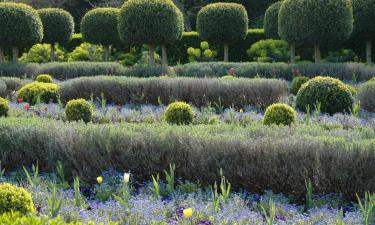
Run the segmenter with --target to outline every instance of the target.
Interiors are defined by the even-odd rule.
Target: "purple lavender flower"
[[[187,208],[183,207],[178,207],[176,211],[177,216],[180,218],[184,217],[183,211]]]
[[[203,220],[199,221],[196,225],[211,225],[213,224],[209,221],[205,220]]]

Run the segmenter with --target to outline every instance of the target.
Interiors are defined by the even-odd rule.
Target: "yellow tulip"
[[[100,175],[98,178],[97,176],[97,180],[98,184],[102,184],[103,183],[103,179]]]
[[[183,213],[186,218],[190,218],[192,216],[193,212],[194,211],[190,208],[188,208],[184,210],[183,209]]]
[[[129,183],[130,177],[130,173],[124,173],[124,182],[125,184]]]

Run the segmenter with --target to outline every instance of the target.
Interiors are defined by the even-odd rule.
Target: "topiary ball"
[[[314,78],[303,84],[297,94],[296,107],[302,111],[306,112],[308,105],[310,109],[313,109],[315,105],[320,104],[320,110],[324,113],[328,113],[332,115],[336,113],[349,113],[354,103],[354,99],[347,85],[340,81],[340,80],[329,77],[323,77],[319,76]]]
[[[42,21],[44,33],[43,42],[49,44],[62,43],[66,43],[70,41],[74,32],[74,20],[71,14],[63,9],[53,8],[46,8],[38,10],[38,13]]]
[[[184,102],[177,102],[173,103],[170,103],[165,112],[165,119],[168,123],[181,125],[184,124],[189,124],[192,122],[193,118],[193,112],[192,107],[188,104]]]
[[[53,83],[53,80],[51,76],[47,74],[41,74],[37,76],[35,80],[35,81],[43,83]]]
[[[74,99],[76,100],[71,100],[67,103],[65,111],[65,117],[67,121],[79,121],[81,120],[87,123],[91,121],[92,119],[93,112],[93,108],[91,104],[84,99]]]
[[[59,96],[59,85],[51,83],[33,82],[34,83],[27,84],[21,88],[18,92],[17,97],[17,99],[21,99],[25,102],[27,102],[32,105],[36,104],[39,101],[44,103],[57,102],[57,100]]]
[[[298,95],[297,94],[301,86],[307,82],[310,78],[303,76],[298,76],[296,77],[292,80],[290,89],[290,93],[294,95]]]
[[[24,214],[31,213],[29,212],[34,212],[34,205],[33,203],[31,194],[27,192],[24,188],[13,185],[6,183],[2,184],[0,184],[0,215],[4,213],[7,213],[12,211],[17,212]]]
[[[280,103],[279,103],[271,105],[267,108],[264,117],[264,122],[263,120],[264,125],[269,125],[273,124],[280,125],[290,125],[294,123],[295,123],[297,115],[296,111],[293,108],[288,105]]]
[[[4,2],[6,3],[0,3],[0,42],[2,46],[25,47],[29,47],[36,43],[40,42],[43,37],[43,27],[42,22],[36,10],[26,4],[12,3]]]
[[[7,100],[3,98],[0,97],[0,117],[7,116],[8,114],[9,108],[9,104]]]

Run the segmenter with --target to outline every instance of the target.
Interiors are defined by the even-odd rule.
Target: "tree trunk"
[[[51,62],[54,62],[55,60],[55,44],[53,44],[55,43],[51,44],[51,51],[50,58]]]
[[[18,48],[17,47],[13,47],[12,49],[13,59],[13,63],[18,63]]]
[[[224,46],[224,62],[228,62],[229,60],[229,48],[228,44],[225,43]]]
[[[104,61],[107,62],[108,62],[110,57],[109,58],[110,54],[110,46],[108,45],[106,46],[104,46]]]
[[[0,46],[0,63],[3,62],[5,62],[4,52],[3,47]]]
[[[372,42],[371,40],[367,40],[366,43],[366,62],[369,64],[373,63],[372,62]]]
[[[166,67],[168,66],[167,50],[165,45],[163,45],[161,46],[162,52],[162,65]]]
[[[295,56],[295,45],[293,42],[290,46],[290,51],[291,49],[290,53],[291,55],[290,58],[291,56],[290,61],[291,64],[295,64],[296,63]]]
[[[314,47],[315,57],[314,55],[315,59],[315,63],[320,63],[321,58],[321,54],[320,47],[317,43]]]
[[[155,47],[153,45],[149,45],[149,63],[152,67],[153,66],[155,65],[155,56],[154,58]]]

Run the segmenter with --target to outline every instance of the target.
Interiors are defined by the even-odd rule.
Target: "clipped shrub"
[[[23,54],[19,60],[22,63],[47,63],[51,61],[51,45],[49,44],[36,44],[31,47],[28,52]],[[60,46],[55,46],[54,59],[54,61],[62,62],[67,60],[64,50],[59,47]]]
[[[34,211],[34,207],[32,199],[31,194],[27,192],[24,188],[15,186],[11,184],[5,183],[1,184],[0,185],[0,215],[11,211],[18,212],[23,214],[27,214],[32,212]]]
[[[8,114],[9,108],[9,104],[7,100],[3,98],[0,97],[0,117],[7,116]]]
[[[189,124],[192,122],[193,118],[193,112],[192,107],[188,104],[184,102],[175,102],[170,104],[169,104],[167,108],[164,113],[165,119],[168,123],[181,125],[185,124]]]
[[[119,16],[120,10],[116,8],[97,8],[93,9],[86,13],[81,22],[81,31],[84,41],[93,44],[99,45],[103,45],[105,53],[104,58],[105,61],[109,61],[110,51],[110,45],[120,44],[120,39],[117,27],[118,27],[117,17]]]
[[[176,5],[172,1],[158,0],[129,0],[124,3],[121,9],[118,23],[118,28],[120,36],[124,43],[131,46],[145,44],[149,45],[150,51],[150,64],[154,64],[153,58],[155,46],[160,45],[165,46],[166,44],[170,44],[181,38],[182,33],[184,29],[183,15]]]
[[[7,97],[11,98],[12,97],[14,92],[18,91],[21,87],[30,82],[31,81],[26,79],[22,79],[11,77],[0,77],[0,97],[7,98]]]
[[[202,8],[199,12],[197,18],[197,29],[200,39],[206,40],[210,42],[219,43],[224,45],[224,61],[228,61],[229,57],[229,45],[238,41],[240,41],[246,38],[248,27],[248,23],[249,21],[246,9],[242,5],[234,3],[213,3],[215,4],[210,4]]]
[[[74,49],[70,54],[69,52],[68,61],[68,62],[79,61],[84,61],[99,62],[103,61],[103,56],[102,58],[103,52],[103,50],[101,46],[91,44],[84,42],[86,43],[83,43],[79,46]]]
[[[349,113],[352,108],[354,100],[352,95],[346,84],[337,79],[329,77],[323,77],[319,76],[310,80],[302,86],[298,92],[296,102],[296,107],[302,111],[306,112],[308,105],[312,109],[319,104],[321,112],[326,113],[332,114],[339,113]]]
[[[354,62],[358,61],[358,57],[353,50],[349,49],[341,49],[337,51],[329,51],[327,56],[323,59],[325,60],[323,61],[336,63],[350,62]]]
[[[220,78],[225,79],[234,79],[238,77],[231,75],[230,75],[226,75]]]
[[[72,15],[68,12],[62,9],[54,8],[44,8],[37,11],[42,21],[44,34],[43,38],[43,42],[51,45],[50,57],[51,61],[55,61],[55,44],[57,43],[62,44],[66,43],[70,41],[74,32],[74,21]]]
[[[17,99],[23,99],[24,102],[28,102],[32,105],[36,104],[38,101],[46,103],[55,102],[57,102],[57,100],[59,96],[59,85],[51,83],[32,82],[34,83],[27,84],[20,89],[17,94]]]
[[[324,46],[341,43],[348,39],[353,29],[353,14],[351,2],[350,0],[326,0],[322,1],[300,0],[285,0],[281,6],[278,19],[278,33],[282,39],[293,45],[314,45],[315,49],[315,58],[316,62],[320,62],[320,46]]]
[[[266,40],[262,40],[253,44],[249,50],[247,51],[250,58],[258,62],[287,62],[289,57],[289,48],[288,43],[282,40],[276,40],[268,39]]]
[[[270,6],[266,11],[265,13],[263,25],[265,36],[268,38],[274,39],[278,39],[280,38],[278,32],[278,19],[279,11],[283,2],[282,1],[278,1]]]
[[[308,81],[309,81],[310,78],[303,76],[298,76],[294,78],[291,83],[290,89],[290,93],[294,95],[297,95],[298,91],[299,91],[300,87]]]
[[[373,112],[375,112],[375,79],[373,79],[361,85],[356,96],[360,103],[361,108],[368,111]]]
[[[280,103],[276,103],[268,107],[264,115],[264,119],[263,121],[264,125],[269,125],[273,124],[280,125],[290,125],[294,123],[295,123],[297,115],[296,111],[291,107],[288,105]]]
[[[51,76],[47,74],[41,74],[37,76],[35,80],[35,81],[43,83],[53,83],[53,80]]]
[[[81,120],[87,123],[91,121],[93,113],[93,108],[89,102],[88,102],[84,99],[75,99],[69,101],[66,106],[65,113],[65,117],[67,121],[79,121]]]

